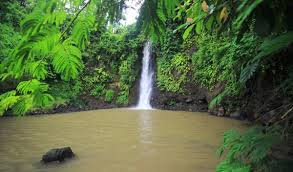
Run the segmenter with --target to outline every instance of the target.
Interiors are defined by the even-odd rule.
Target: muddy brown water
[[[224,131],[234,128],[235,129],[242,130],[246,127],[239,121],[211,116],[205,113],[183,112],[179,112],[155,110],[146,111],[123,109],[113,109],[111,110],[103,110],[54,115],[34,116],[30,116],[18,118],[0,118],[0,171],[3,172],[213,172],[219,160],[216,154],[216,150],[222,138]],[[42,154],[50,149],[65,146],[70,146],[78,157],[63,164],[51,164],[47,166],[42,166],[38,163],[41,158]]]

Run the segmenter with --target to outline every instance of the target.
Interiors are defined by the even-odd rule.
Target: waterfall
[[[139,99],[138,104],[136,108],[139,109],[152,109],[150,102],[152,92],[153,76],[154,72],[153,71],[151,59],[151,42],[147,41],[144,47],[143,53],[142,68],[140,84],[139,93]]]

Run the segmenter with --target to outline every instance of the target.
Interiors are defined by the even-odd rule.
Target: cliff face
[[[152,100],[152,105],[154,108],[161,109],[171,110],[190,111],[206,112],[208,111],[207,90],[198,86],[191,84],[186,84],[184,90],[186,90],[185,93],[176,93],[164,91],[161,91],[155,84]]]
[[[180,61],[177,55],[168,55],[163,58],[164,53],[162,49],[156,52],[156,76],[152,101],[153,108],[172,110],[193,111],[203,111],[208,112],[213,115],[229,117],[240,119],[247,119],[253,121],[259,121],[265,124],[273,123],[275,121],[280,120],[281,116],[289,110],[292,105],[292,99],[290,95],[293,93],[292,88],[292,71],[293,61],[291,57],[293,52],[292,45],[281,52],[276,54],[268,59],[263,61],[262,69],[257,71],[246,83],[241,89],[241,92],[236,96],[225,96],[223,100],[214,107],[209,106],[214,98],[221,94],[226,88],[231,86],[228,81],[222,82],[215,82],[208,87],[196,83],[192,72],[198,70],[205,71],[202,69],[191,69],[193,64],[188,60],[192,58],[191,56],[199,49],[194,46],[188,49],[186,56],[182,56],[187,60],[187,65],[183,67],[189,70],[186,76],[183,72],[176,72],[178,65],[173,70],[172,65],[173,60]],[[170,86],[177,84],[182,76],[186,77],[184,83],[180,85],[180,90],[166,91]],[[166,63],[171,66],[170,68],[161,69]],[[164,73],[165,69],[169,69],[170,72]],[[162,85],[164,79],[168,84]],[[163,73],[163,77],[157,77]],[[237,70],[236,65],[233,70]],[[221,71],[220,69],[219,73],[228,71]],[[240,71],[240,66],[237,67]]]

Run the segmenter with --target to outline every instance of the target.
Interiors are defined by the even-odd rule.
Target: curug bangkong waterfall
[[[136,108],[139,109],[152,109],[150,102],[152,93],[153,79],[154,72],[153,69],[151,59],[151,42],[147,41],[144,47],[143,53],[142,68],[140,84],[139,91],[139,100]]]

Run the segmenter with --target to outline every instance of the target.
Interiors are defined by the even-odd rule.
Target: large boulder
[[[65,159],[72,158],[75,156],[71,148],[69,147],[63,147],[65,148],[61,148],[53,149],[49,150],[47,153],[42,156],[42,158],[41,162],[44,163],[49,163],[55,161],[63,162]]]

